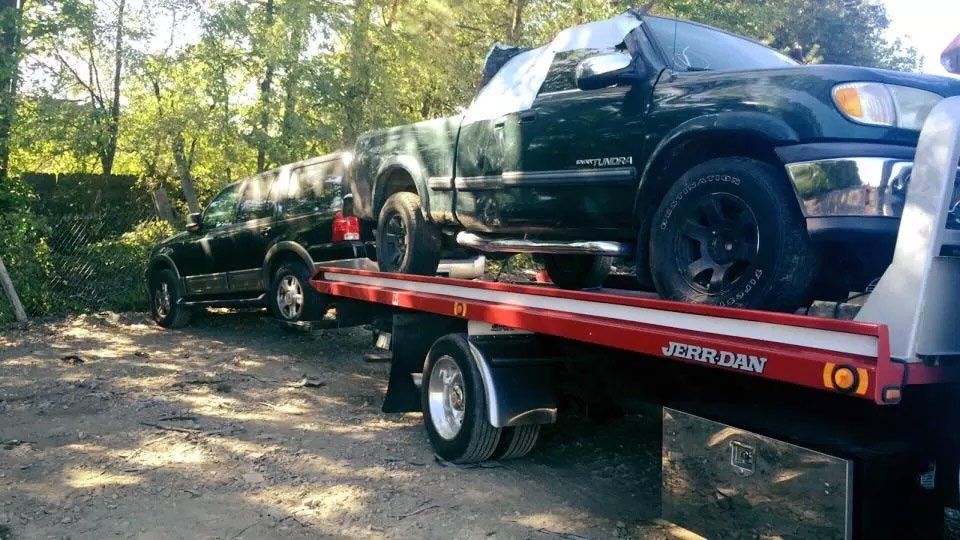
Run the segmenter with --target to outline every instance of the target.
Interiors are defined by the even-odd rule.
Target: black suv
[[[186,230],[160,243],[151,253],[147,276],[153,317],[163,327],[179,327],[188,323],[191,306],[230,307],[267,304],[276,317],[286,321],[309,320],[321,316],[326,302],[309,287],[309,280],[318,262],[366,256],[357,218],[344,215],[342,190],[344,166],[342,154],[333,154],[276,168],[227,186],[210,203],[202,214],[192,214]]]

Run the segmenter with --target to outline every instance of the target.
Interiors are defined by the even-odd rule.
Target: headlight
[[[942,99],[940,95],[927,91],[909,87],[869,82],[854,82],[835,86],[832,92],[833,100],[840,111],[851,120],[865,124],[904,128],[919,131],[932,108]]]

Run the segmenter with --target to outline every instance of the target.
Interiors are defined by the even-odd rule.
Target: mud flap
[[[422,411],[420,392],[413,382],[412,374],[422,372],[427,353],[435,341],[445,335],[452,333],[462,333],[466,331],[466,320],[425,313],[399,313],[393,315],[391,346],[393,353],[388,387],[382,408],[384,413],[411,412],[418,412]]]

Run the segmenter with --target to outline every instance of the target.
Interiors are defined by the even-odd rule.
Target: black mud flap
[[[393,316],[391,347],[393,353],[388,387],[382,410],[387,413],[408,412],[422,412],[420,392],[413,381],[413,374],[422,372],[426,356],[430,348],[437,339],[451,333],[466,333],[466,320],[425,313],[400,313]]]

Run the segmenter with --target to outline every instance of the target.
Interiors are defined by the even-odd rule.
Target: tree
[[[16,111],[16,99],[19,75],[20,52],[20,37],[23,5],[21,0],[3,0],[0,4],[0,181],[7,179],[10,149],[9,140],[12,126]]]

